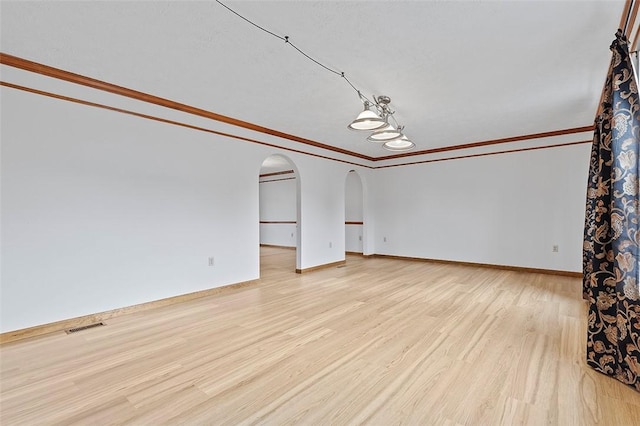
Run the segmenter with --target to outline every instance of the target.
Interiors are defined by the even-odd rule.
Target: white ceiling
[[[592,124],[610,58],[609,48],[621,16],[625,1],[511,1],[225,1],[234,10],[279,35],[288,35],[297,46],[326,65],[342,71],[366,95],[390,95],[397,118],[420,150],[581,126]],[[147,2],[1,2],[1,48],[2,52],[191,105],[312,140],[375,157],[390,154],[378,145],[365,142],[366,134],[350,131],[345,126],[362,110],[356,93],[340,78],[301,56],[285,43],[254,28],[214,2],[159,1]]]

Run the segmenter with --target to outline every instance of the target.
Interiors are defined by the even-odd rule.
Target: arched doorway
[[[364,202],[362,181],[359,175],[356,171],[352,170],[347,173],[345,184],[345,252],[348,254],[362,254],[364,245],[364,221],[363,206]]]
[[[286,156],[275,154],[266,158],[261,165],[259,176],[259,214],[260,268],[262,276],[263,269],[295,271],[300,265],[300,180],[296,165]]]

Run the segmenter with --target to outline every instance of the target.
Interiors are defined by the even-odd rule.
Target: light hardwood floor
[[[585,365],[585,311],[578,279],[473,267],[349,256],[347,266],[296,275],[293,250],[262,248],[262,279],[257,285],[154,310],[110,319],[106,326],[69,335],[58,333],[0,347],[0,424],[28,424],[295,424],[316,425],[365,424],[576,425],[640,425],[640,394],[614,380],[593,371]]]

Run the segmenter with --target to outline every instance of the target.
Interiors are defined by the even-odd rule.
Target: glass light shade
[[[413,149],[416,145],[408,139],[404,134],[401,138],[386,142],[383,145],[384,148],[390,151],[407,151]]]
[[[365,130],[369,131],[379,129],[385,126],[386,122],[374,112],[368,109],[363,110],[354,121],[348,125],[348,128],[352,130]]]
[[[385,142],[402,137],[402,132],[394,127],[392,124],[388,124],[385,127],[372,133],[367,139],[368,141],[373,142]]]

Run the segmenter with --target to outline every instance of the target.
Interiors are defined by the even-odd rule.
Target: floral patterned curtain
[[[613,54],[608,77],[605,85],[600,115],[596,117],[593,145],[591,153],[586,207],[583,258],[583,295],[589,304],[587,352],[587,363],[596,370],[611,376],[640,391],[640,249],[639,155],[640,151],[640,99],[626,39],[620,29],[611,47]]]

